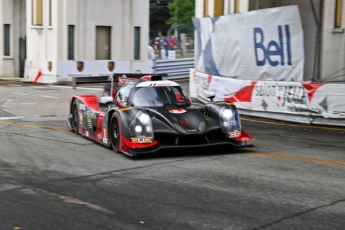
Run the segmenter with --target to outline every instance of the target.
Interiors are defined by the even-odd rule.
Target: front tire
[[[121,139],[120,135],[120,131],[118,118],[116,114],[117,113],[114,113],[111,120],[110,127],[110,131],[111,145],[113,149],[116,153],[119,153],[120,151],[120,143]]]
[[[72,114],[71,125],[73,132],[77,133],[78,134],[79,127],[79,123],[78,108],[76,101],[75,99],[72,106]]]

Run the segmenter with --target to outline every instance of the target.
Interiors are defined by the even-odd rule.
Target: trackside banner
[[[215,92],[216,94],[215,100],[222,101],[232,101],[238,108],[256,111],[261,111],[302,115],[321,115],[325,118],[336,118],[345,119],[345,84],[341,84],[301,82],[268,81],[248,80],[240,80],[231,78],[227,78],[200,73],[191,68],[190,79],[190,95],[195,98],[200,97],[205,99],[204,90]]]
[[[199,56],[196,58],[197,62],[195,67],[198,72],[206,73],[218,76],[252,80],[260,80],[293,81],[298,82],[303,81],[304,59],[304,52],[303,33],[299,11],[297,6],[287,6],[260,10],[223,16],[216,18],[194,18],[193,23],[198,35],[198,44]]]

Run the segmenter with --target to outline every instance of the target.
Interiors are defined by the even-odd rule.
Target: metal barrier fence
[[[190,68],[194,68],[194,58],[185,58],[187,59],[167,60],[160,60],[156,61],[156,66],[152,68],[155,70],[155,74],[159,75],[163,75],[167,74],[165,78],[170,80],[175,79],[189,78],[189,74]]]

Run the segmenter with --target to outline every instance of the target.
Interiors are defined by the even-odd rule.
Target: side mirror
[[[113,101],[113,97],[109,97],[107,96],[105,97],[101,97],[100,103],[102,104],[106,104],[114,102]]]
[[[206,98],[210,99],[211,102],[213,102],[213,100],[215,97],[215,93],[210,91],[204,90],[203,91],[203,92]]]

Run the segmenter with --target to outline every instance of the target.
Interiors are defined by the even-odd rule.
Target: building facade
[[[85,62],[84,65],[92,65],[93,70],[101,67],[105,61],[110,61],[122,63],[126,62],[126,68],[121,68],[133,72],[138,69],[144,72],[152,71],[151,64],[148,59],[149,13],[149,0],[143,0],[26,0],[0,0],[0,25],[4,26],[0,33],[0,56],[0,77],[27,77],[31,79],[38,71],[45,68],[45,63],[49,63],[49,70],[55,69],[48,77],[57,78],[63,75],[60,71],[72,65],[77,68],[78,63]],[[25,68],[19,65],[24,56],[26,61]],[[55,68],[58,64],[61,68]],[[89,72],[84,74],[93,74]]]
[[[20,68],[21,64],[23,70],[24,68],[25,57],[25,49],[23,49],[23,46],[26,34],[26,0],[0,0],[0,27],[1,25],[0,34],[0,77],[20,77]],[[24,60],[21,61],[20,58]]]
[[[196,9],[195,18],[208,17],[219,17],[219,16],[275,7],[294,5],[298,6],[302,23],[304,40],[304,50],[305,56],[304,77],[304,81],[335,82],[345,82],[345,35],[344,31],[345,19],[343,15],[345,5],[343,0],[318,0],[314,1],[304,0],[196,0]],[[196,52],[195,57],[199,56]]]

